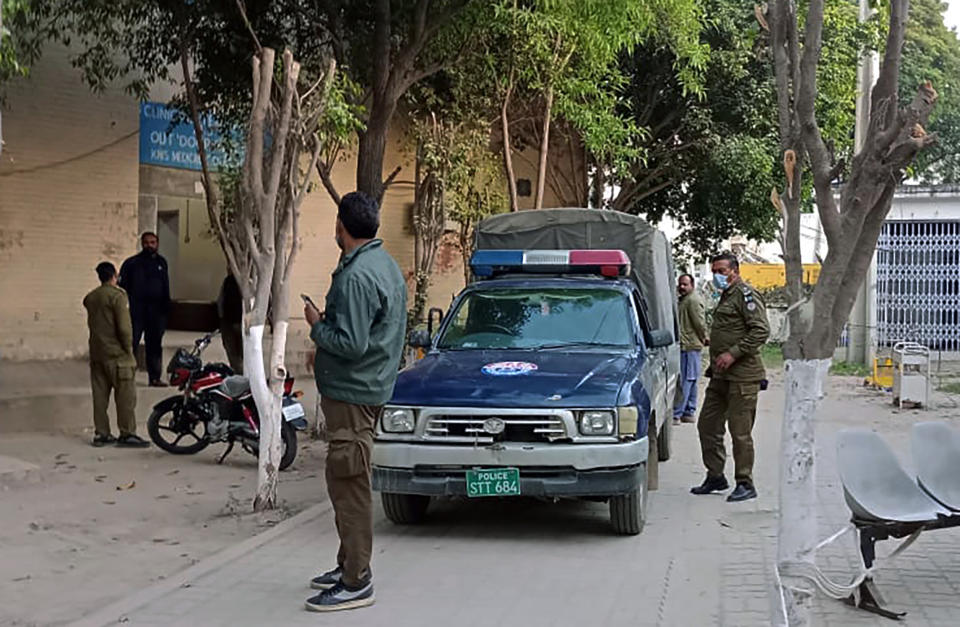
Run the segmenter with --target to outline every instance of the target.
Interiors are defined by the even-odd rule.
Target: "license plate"
[[[290,404],[282,407],[282,412],[286,421],[292,421],[305,416],[305,412],[302,406],[299,402],[293,402]]]
[[[520,477],[518,468],[496,468],[492,469],[466,470],[466,485],[468,497],[515,496],[520,494]]]

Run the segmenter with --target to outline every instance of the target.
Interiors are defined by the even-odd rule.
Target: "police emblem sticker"
[[[494,376],[515,376],[528,374],[538,370],[537,364],[526,362],[498,362],[485,365],[481,370],[483,374]]]
[[[750,311],[754,311],[756,308],[756,304],[753,302],[748,302],[746,305],[747,310]]]

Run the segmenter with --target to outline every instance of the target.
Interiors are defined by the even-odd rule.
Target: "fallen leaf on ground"
[[[19,582],[26,581],[31,579],[31,575],[26,575],[24,576],[12,579],[13,582]]]
[[[68,453],[57,453],[59,454],[55,455],[55,459],[59,460],[64,458],[64,457],[68,456]]]
[[[168,499],[170,498],[170,496],[165,494],[163,494],[155,497],[155,499],[159,500]]]
[[[732,525],[722,520],[718,520],[718,523],[722,526],[726,528],[733,528]]]
[[[165,538],[153,538],[152,541],[154,543],[163,543],[169,541]]]
[[[114,501],[103,501],[103,504],[111,505],[115,505],[117,503]]]
[[[130,484],[124,487],[118,486],[116,488],[117,491],[128,490],[135,488],[137,482],[133,481]]]
[[[201,491],[187,491],[186,494],[189,495],[202,495],[205,493]]]
[[[176,474],[179,473],[179,469],[175,469],[165,474],[169,475],[167,476],[171,476]]]
[[[107,475],[98,475],[93,479],[98,482],[103,482],[107,477],[108,479]]]

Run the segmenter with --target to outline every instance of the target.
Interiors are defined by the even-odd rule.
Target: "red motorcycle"
[[[151,440],[161,449],[174,454],[195,454],[214,442],[227,442],[227,448],[217,461],[221,464],[237,442],[250,454],[259,456],[259,418],[247,378],[235,375],[228,365],[221,363],[202,364],[201,354],[217,333],[196,340],[193,350],[178,349],[167,368],[170,383],[182,392],[156,404],[147,422],[147,427]],[[297,452],[297,431],[307,428],[304,409],[298,400],[302,393],[293,391],[294,377],[288,377],[285,381],[282,399],[282,419],[281,427],[282,453],[279,469],[284,470],[292,464]]]

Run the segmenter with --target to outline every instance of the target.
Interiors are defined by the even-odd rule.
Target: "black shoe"
[[[116,443],[117,440],[111,435],[106,435],[96,434],[91,443],[95,447],[101,447],[107,445]]]
[[[134,434],[127,434],[119,437],[116,441],[116,447],[135,448],[146,448],[150,446],[150,443]]]
[[[153,380],[148,383],[149,387],[157,387],[161,388],[168,387],[168,384],[164,382],[161,380]]]
[[[697,495],[705,495],[715,492],[727,490],[730,487],[725,477],[726,476],[712,477],[708,475],[702,484],[691,488],[690,493]]]
[[[338,566],[334,569],[311,579],[310,584],[310,588],[318,590],[326,590],[332,587],[341,581],[342,575],[342,568]]]
[[[307,610],[320,612],[353,609],[368,606],[374,604],[374,593],[372,580],[368,580],[356,588],[347,587],[341,580],[318,595],[307,600],[305,606]]]
[[[738,482],[735,489],[727,498],[727,502],[740,502],[756,498],[757,494],[756,490],[752,484],[744,482]]]

